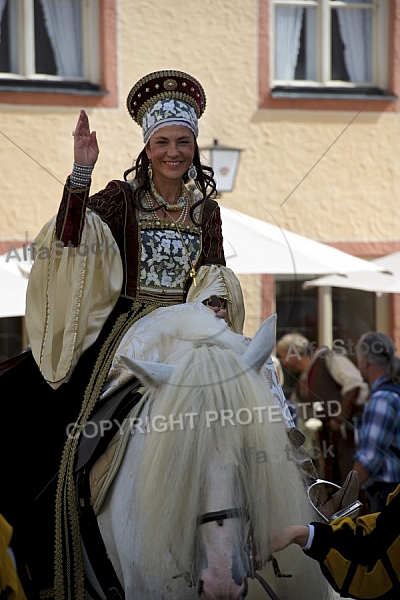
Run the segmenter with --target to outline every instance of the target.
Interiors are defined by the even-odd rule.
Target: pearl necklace
[[[150,192],[153,197],[158,203],[161,206],[166,210],[175,212],[183,209],[183,207],[187,204],[188,200],[187,195],[187,189],[182,181],[181,186],[180,196],[175,204],[171,204],[166,201],[158,192],[155,187],[152,178],[150,181]]]

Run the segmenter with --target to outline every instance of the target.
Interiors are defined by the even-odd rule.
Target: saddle
[[[106,449],[93,464],[89,473],[89,480],[92,506],[96,517],[100,512],[104,501],[108,491],[118,471],[123,458],[127,444],[132,433],[132,429],[130,425],[138,416],[142,410],[143,402],[143,398],[140,398],[129,411],[120,425],[118,430],[109,442]],[[145,388],[140,388],[134,393],[143,395]]]

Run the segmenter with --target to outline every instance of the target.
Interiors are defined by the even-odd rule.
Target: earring
[[[149,161],[148,170],[148,176],[150,181],[152,181],[153,177],[153,172],[152,165],[151,161]]]
[[[193,163],[192,163],[188,170],[188,177],[192,180],[196,180],[197,176],[197,170]]]

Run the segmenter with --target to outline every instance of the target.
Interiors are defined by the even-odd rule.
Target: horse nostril
[[[199,599],[200,598],[204,590],[204,582],[201,580],[199,580],[197,591]]]

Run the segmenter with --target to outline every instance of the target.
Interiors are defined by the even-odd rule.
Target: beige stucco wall
[[[130,88],[139,77],[153,70],[173,68],[189,71],[204,84],[208,100],[207,110],[201,120],[199,146],[209,146],[216,137],[221,144],[243,148],[235,190],[221,198],[221,203],[304,235],[326,241],[393,240],[398,238],[400,210],[397,194],[399,187],[399,152],[400,126],[398,113],[368,113],[366,105],[362,113],[258,110],[258,3],[254,0],[247,1],[183,0],[147,2],[136,0],[119,0],[118,5],[118,71],[120,102],[118,109],[89,109],[92,127],[97,130],[101,153],[93,178],[93,189],[101,189],[110,178],[120,178],[141,148],[140,130],[130,119],[125,108],[125,98]],[[35,236],[42,224],[56,212],[64,180],[72,164],[72,131],[79,111],[66,107],[37,107],[0,105],[0,205],[2,217],[0,223],[0,240],[30,239]],[[245,293],[247,314],[246,333],[252,335],[261,316],[259,276],[241,277]],[[265,256],[266,272],[274,256]]]

